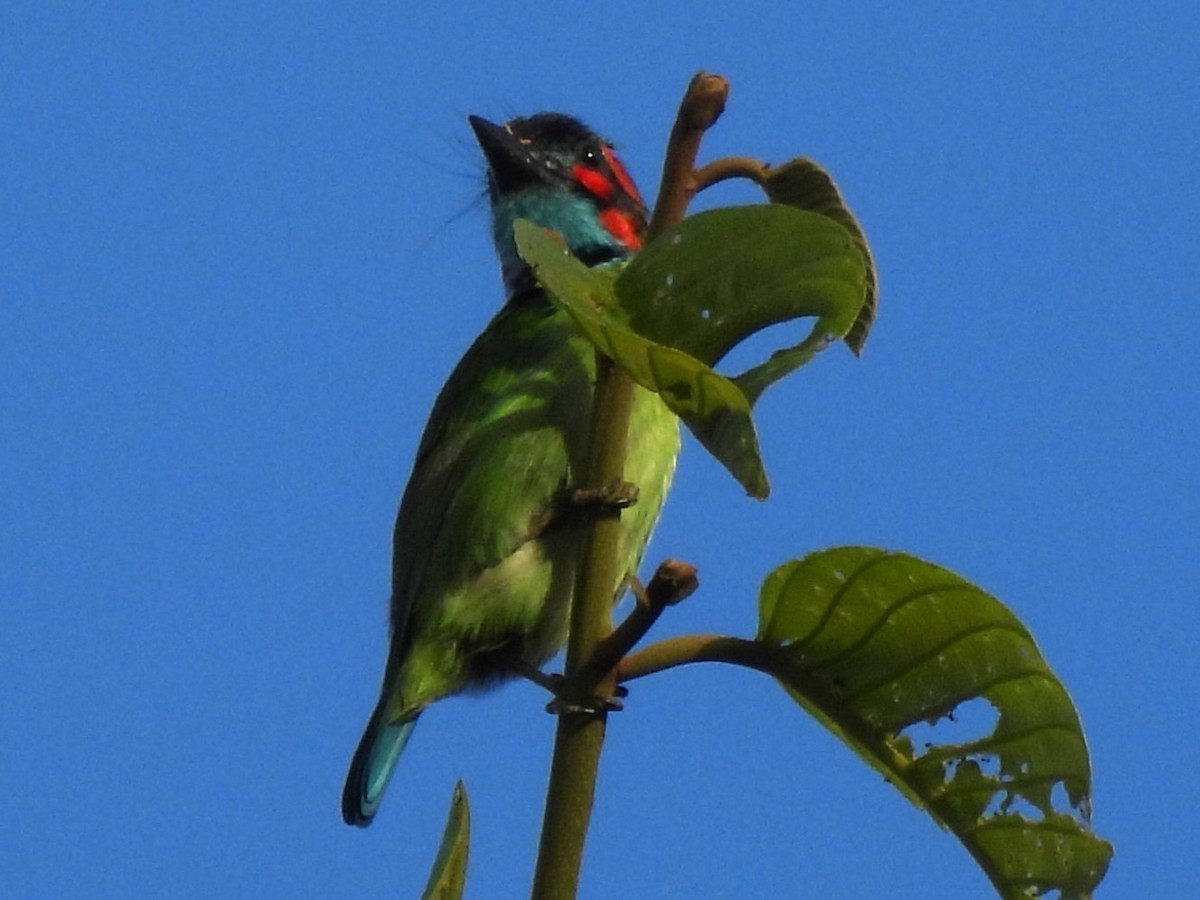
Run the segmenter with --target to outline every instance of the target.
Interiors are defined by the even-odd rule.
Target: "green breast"
[[[531,302],[509,305],[497,316],[460,362],[435,403],[396,522],[392,612],[395,647],[392,656],[393,711],[400,713],[475,684],[510,675],[515,660],[539,667],[563,644],[574,573],[577,526],[558,515],[564,489],[572,486],[584,463],[594,376],[594,352],[563,315],[538,298]],[[628,569],[636,568],[670,482],[679,445],[678,422],[654,394],[638,389],[632,420],[626,478],[640,487],[639,502],[621,515],[626,534],[622,550]]]

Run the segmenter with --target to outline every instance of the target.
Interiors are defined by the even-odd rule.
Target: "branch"
[[[625,621],[598,644],[593,654],[579,674],[580,683],[597,683],[616,669],[619,663],[644,636],[668,606],[673,606],[690,596],[698,587],[697,569],[690,564],[675,560],[667,560],[660,565],[650,583],[643,589],[634,588],[636,601],[633,609]]]
[[[694,166],[704,132],[714,124],[723,111],[729,92],[728,82],[721,76],[699,72],[689,85],[670,135],[659,192],[647,234],[647,242],[678,224],[684,217],[688,205],[698,189]]]
[[[565,713],[559,716],[533,891],[534,900],[568,900],[576,894],[606,723],[606,713],[598,703],[596,711]],[[612,589],[626,573],[619,571],[620,513],[594,520],[584,533],[573,603],[564,676],[569,684],[585,686],[577,677],[600,643],[611,631]],[[646,235],[650,239],[681,221],[692,193],[694,163],[704,131],[714,123],[723,110],[729,87],[724,78],[698,73],[688,86],[669,140],[659,198]],[[597,379],[592,411],[590,453],[583,487],[597,487],[621,481],[627,448],[629,419],[634,395],[634,382],[608,358],[597,352]],[[595,696],[613,696],[616,688],[615,672],[609,671],[589,687]]]
[[[775,675],[776,662],[769,646],[754,640],[707,634],[683,636],[658,642],[626,657],[618,665],[616,674],[618,683],[623,683],[681,665],[699,662],[722,662],[752,668],[770,675]]]
[[[746,178],[753,181],[760,186],[764,185],[770,172],[770,166],[748,157],[727,157],[712,162],[704,166],[695,173],[696,193],[719,182],[738,177]]]
[[[532,896],[537,900],[570,900],[575,897],[594,796],[599,758],[603,743],[607,714],[601,704],[594,704],[589,712],[581,708],[559,715]],[[612,588],[621,578],[618,555],[620,532],[619,513],[594,518],[583,531],[579,568],[573,597],[564,677],[566,684],[579,685],[578,674],[611,627]],[[597,351],[597,381],[592,410],[590,456],[583,486],[599,486],[621,481],[626,451],[634,384],[623,371]],[[587,687],[593,696],[612,696],[615,692],[615,678],[610,675]]]

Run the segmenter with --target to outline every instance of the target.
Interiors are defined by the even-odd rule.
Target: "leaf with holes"
[[[771,660],[767,668],[795,699],[917,804],[959,837],[1004,897],[1025,897],[1056,889],[1065,897],[1086,897],[1105,874],[1112,849],[1090,830],[1090,762],[1079,719],[1067,692],[1046,664],[1028,631],[999,601],[953,573],[910,556],[866,547],[844,547],[817,553],[782,566],[769,575],[761,589],[758,639]],[[953,730],[956,712],[974,705],[992,712],[982,732],[953,740],[940,739],[943,725]]]
[[[555,233],[520,219],[514,229],[518,249],[551,299],[567,312],[581,332],[643,387],[658,392],[670,409],[684,421],[700,441],[754,497],[764,498],[769,491],[750,412],[750,402],[737,385],[684,351],[658,343],[630,330],[613,291],[614,272],[605,268],[590,269],[567,252]]]
[[[464,891],[468,859],[470,830],[470,812],[467,794],[463,782],[459,781],[456,786],[438,854],[421,900],[460,900]]]

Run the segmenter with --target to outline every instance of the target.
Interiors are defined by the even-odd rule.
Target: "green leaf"
[[[828,216],[783,205],[761,205],[714,210],[691,217],[656,240],[617,273],[610,267],[590,269],[568,254],[562,242],[531,223],[519,220],[514,230],[518,250],[554,302],[564,308],[585,335],[644,387],[657,392],[753,497],[765,497],[769,490],[749,410],[767,387],[805,363],[853,327],[865,297],[865,261],[851,233]],[[818,318],[810,335],[799,344],[774,353],[767,361],[730,380],[710,368],[736,344],[768,326],[806,316]]]
[[[459,781],[456,786],[438,854],[425,889],[422,895],[423,900],[460,900],[464,890],[468,859],[470,828],[470,814],[468,798],[463,782]]]
[[[589,268],[567,252],[555,233],[520,219],[513,229],[518,249],[551,299],[568,314],[583,334],[642,386],[657,393],[752,496],[764,498],[769,490],[750,413],[751,403],[738,386],[686,352],[643,337],[628,328],[612,287],[616,272],[606,268]]]
[[[966,845],[1003,897],[1026,897],[1057,888],[1063,897],[1087,897],[1105,874],[1113,848],[1090,831],[1090,762],[1079,719],[1066,690],[1050,670],[1026,628],[997,600],[950,571],[907,555],[862,547],[846,547],[820,552],[782,566],[768,576],[761,590],[758,640],[772,659],[766,668],[799,703]],[[988,721],[981,733],[947,739],[957,711],[977,715],[982,708]]]
[[[734,346],[765,327],[810,315],[818,319],[809,337],[798,346],[778,351],[770,360],[733,379],[753,403],[767,386],[797,368],[834,340],[843,337],[853,325],[864,301],[866,273],[862,256],[850,232],[827,216],[783,205],[758,205],[718,209],[694,215],[652,242],[628,264],[617,279],[615,290],[632,329],[655,341],[684,351],[712,366]]]
[[[856,218],[846,205],[830,175],[812,159],[800,158],[770,169],[763,187],[773,203],[785,204],[824,215],[832,219],[849,232],[865,263],[865,300],[853,325],[845,337],[846,343],[856,355],[860,355],[877,312],[878,286],[874,262],[864,233]]]

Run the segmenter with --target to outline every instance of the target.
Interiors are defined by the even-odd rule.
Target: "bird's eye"
[[[594,147],[586,147],[581,154],[582,162],[592,168],[599,168],[601,163],[602,156],[599,150]]]

